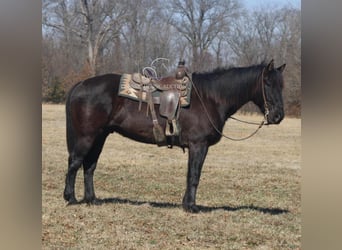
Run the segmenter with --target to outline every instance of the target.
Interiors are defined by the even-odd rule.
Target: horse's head
[[[274,67],[274,63],[273,58],[270,63],[266,67],[265,66],[261,75],[261,93],[262,97],[259,96],[255,102],[259,107],[264,114],[268,124],[279,124],[284,117],[284,108],[283,104],[282,91],[284,83],[283,76],[282,72],[284,71],[286,64],[284,64],[277,68]]]

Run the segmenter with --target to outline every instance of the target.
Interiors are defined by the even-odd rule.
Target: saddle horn
[[[180,60],[178,63],[178,65],[175,76],[177,78],[175,79],[180,79],[184,78],[184,77],[186,73],[185,60]]]

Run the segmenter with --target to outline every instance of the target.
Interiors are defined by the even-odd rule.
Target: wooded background
[[[157,58],[168,58],[159,62],[158,74],[165,75],[172,73],[176,67],[179,59],[185,59],[190,72],[212,70],[218,67],[247,66],[275,59],[276,65],[286,64],[284,98],[286,115],[300,116],[301,112],[301,13],[300,9],[290,5],[280,7],[272,6],[249,10],[243,5],[243,1],[235,0],[112,0],[42,0],[42,94],[44,102],[64,102],[65,94],[72,85],[79,81],[91,76],[107,73],[141,72],[142,68],[150,65]],[[244,107],[244,111],[255,111],[255,105],[248,104]]]

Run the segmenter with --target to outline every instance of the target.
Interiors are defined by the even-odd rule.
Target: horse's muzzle
[[[279,110],[275,112],[273,110],[273,112],[271,111],[267,118],[268,125],[269,124],[278,124],[283,120],[284,116],[284,112],[281,108],[281,110]]]

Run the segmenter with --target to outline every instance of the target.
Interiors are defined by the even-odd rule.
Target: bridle
[[[223,137],[230,140],[235,141],[242,141],[250,138],[256,134],[261,128],[262,126],[266,124],[267,126],[268,121],[269,109],[265,90],[264,75],[265,67],[264,67],[261,74],[260,79],[261,83],[260,83],[262,90],[262,95],[264,103],[264,110],[265,108],[264,119],[259,123],[249,122],[243,121],[234,117],[231,116],[230,118],[235,120],[241,122],[249,124],[259,125],[257,129],[254,132],[247,136],[242,138],[233,138],[229,136],[226,135],[219,130],[214,123],[198,91],[192,80],[191,74],[186,73],[189,77],[191,84],[195,91],[199,99],[207,117],[209,121],[217,133],[218,133]]]
[[[261,79],[261,85],[263,98],[264,104],[265,113],[264,116],[264,120],[267,124],[269,112],[268,102],[267,101],[265,89],[264,76],[265,66],[262,71],[260,79]]]

